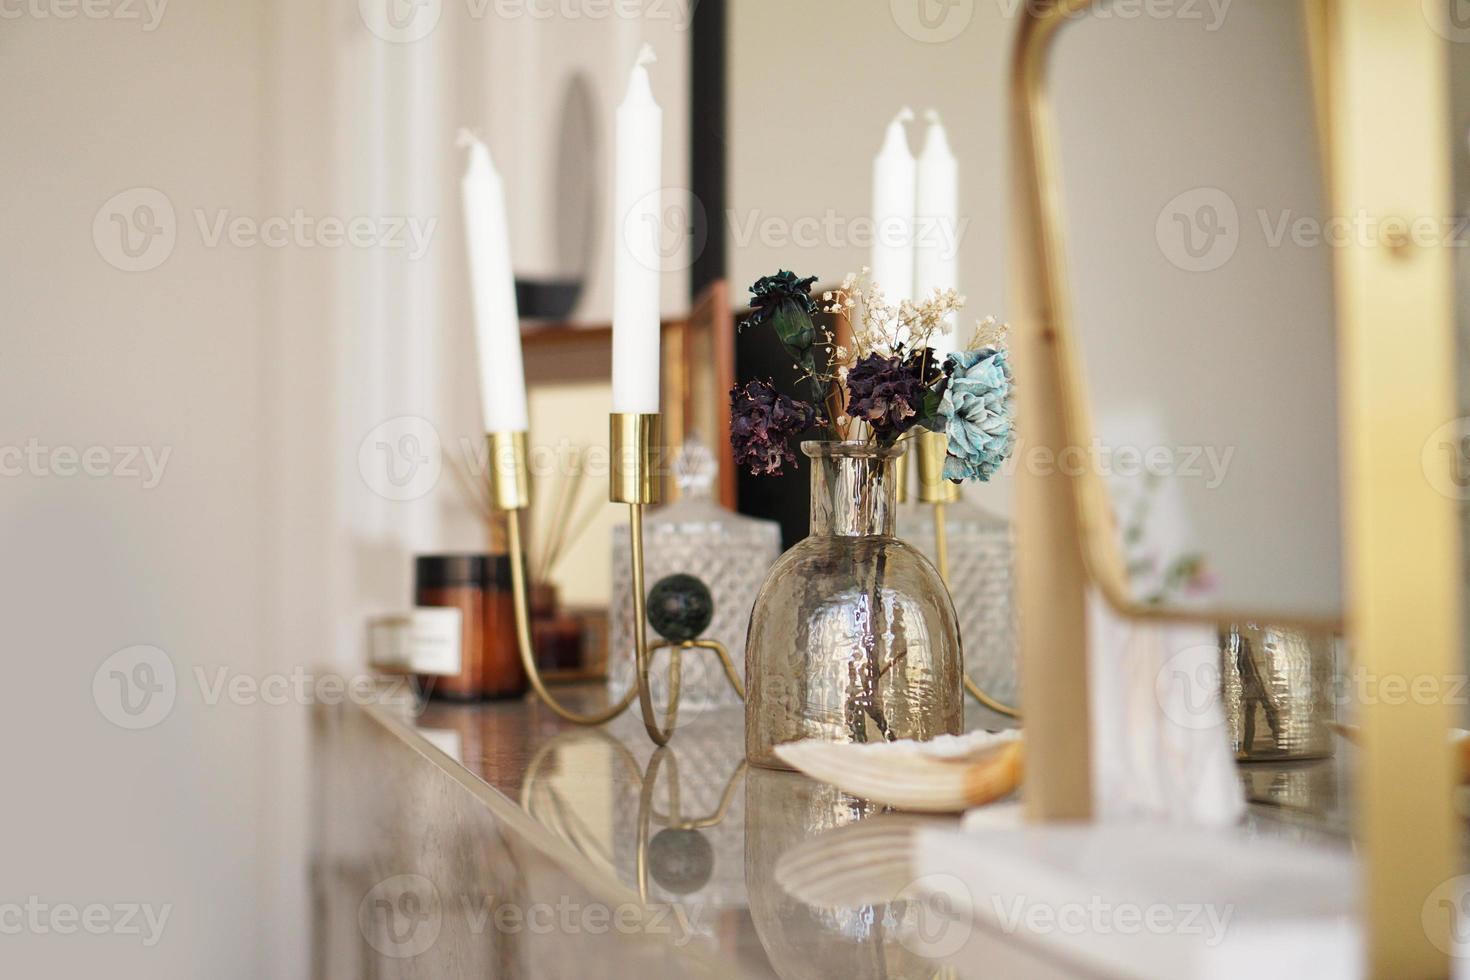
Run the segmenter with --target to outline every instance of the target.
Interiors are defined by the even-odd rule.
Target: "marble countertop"
[[[368,707],[367,716],[483,797],[510,854],[524,853],[578,879],[580,890],[662,911],[659,939],[637,957],[639,976],[820,977],[942,977],[954,975],[946,962],[967,946],[925,933],[926,900],[907,871],[903,831],[926,823],[954,824],[958,818],[900,816],[799,775],[747,767],[743,759],[742,715],[740,708],[681,709],[681,726],[668,747],[655,750],[634,711],[596,729],[566,723],[534,699],[467,705],[432,701],[415,712]],[[1340,795],[1332,763],[1248,770],[1247,786],[1255,786],[1250,819],[1271,836],[1342,834]],[[872,872],[834,883],[819,905],[800,900],[782,886],[812,841],[841,827],[878,818],[900,831],[872,836]],[[515,881],[481,883],[491,894],[519,894],[520,913],[539,896],[527,880],[538,876],[523,857],[507,862],[486,861],[475,872],[495,878],[514,872]],[[606,702],[598,684],[557,688],[567,703],[585,710]],[[1015,962],[993,975],[1082,975],[1057,964]],[[995,723],[978,709],[970,727]],[[630,975],[621,967],[608,975]]]

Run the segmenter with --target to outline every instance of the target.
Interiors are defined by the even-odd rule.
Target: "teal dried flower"
[[[947,442],[947,454],[943,472],[944,478],[957,482],[969,479],[987,482],[1013,451],[1015,442],[1012,376],[1005,349],[986,348],[950,354],[945,367],[950,377],[940,405]]]

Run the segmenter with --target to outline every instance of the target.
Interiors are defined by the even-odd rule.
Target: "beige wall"
[[[302,672],[361,671],[364,617],[409,605],[414,552],[484,548],[485,532],[447,473],[405,499],[393,499],[376,445],[410,434],[453,454],[482,440],[458,192],[463,157],[452,145],[457,126],[475,126],[490,138],[510,185],[517,256],[534,268],[538,210],[549,211],[547,95],[577,66],[592,73],[607,150],[619,84],[643,38],[659,45],[655,87],[665,107],[666,183],[683,185],[685,16],[643,24],[605,14],[532,21],[477,2],[399,6],[432,21],[417,39],[393,38],[371,28],[373,3],[200,2],[127,6],[141,17],[50,16],[45,2],[0,20],[0,79],[4,84],[0,258],[6,349],[0,361],[0,454],[38,446],[150,451],[165,460],[160,478],[69,475],[79,464],[0,478],[9,697],[0,724],[12,751],[0,901],[169,905],[162,941],[150,949],[125,936],[6,935],[6,965],[15,974],[142,976],[303,976],[309,968],[306,833],[309,772],[303,699],[293,693],[282,706],[212,692],[220,677],[261,684]],[[115,652],[143,644],[176,684],[172,710],[141,731],[118,727],[109,695]],[[322,243],[319,221],[415,222],[421,245]],[[282,244],[210,238],[218,220],[260,223],[301,214],[309,224]],[[588,292],[587,317],[605,321],[610,298],[605,280]],[[684,271],[667,276],[669,312],[682,311]],[[118,236],[131,223],[139,256],[129,259]],[[158,226],[173,234],[146,238],[137,229]],[[612,159],[602,157],[604,204]]]
[[[272,943],[299,950],[299,929],[272,934],[265,917],[271,833],[270,789],[280,772],[268,749],[272,711],[205,704],[191,676],[195,667],[263,674],[277,664],[267,641],[270,488],[276,476],[268,427],[269,343],[262,326],[271,300],[264,249],[205,248],[190,212],[197,207],[258,215],[264,206],[267,7],[221,0],[170,6],[151,32],[139,21],[23,17],[4,20],[0,75],[9,96],[0,112],[0,214],[0,295],[4,295],[5,355],[0,360],[0,445],[88,448],[139,447],[170,455],[156,487],[126,476],[71,476],[64,458],[45,476],[26,474],[0,479],[0,607],[5,628],[6,695],[0,725],[8,750],[3,828],[4,901],[172,905],[160,943],[150,949],[130,936],[6,935],[4,958],[8,975],[247,976],[269,973]],[[115,727],[93,697],[94,673],[113,652],[137,644],[156,645],[172,659],[180,690],[170,717],[146,731]],[[94,218],[113,195],[139,186],[163,191],[177,216],[177,243],[165,262],[150,271],[122,272],[105,259],[120,256],[107,214],[94,242]],[[136,198],[120,203],[115,212],[131,220]]]
[[[780,267],[833,282],[869,263],[869,243],[855,227],[870,215],[871,165],[887,122],[904,104],[919,112],[936,108],[946,124],[960,168],[960,209],[965,223],[959,255],[960,290],[968,297],[963,323],[991,313],[1004,314],[1004,126],[1002,84],[1012,26],[995,3],[950,4],[960,33],[946,42],[928,43],[906,34],[890,12],[890,4],[785,3],[778,0],[743,0],[729,5],[729,264],[733,295],[743,298],[750,282]],[[1007,495],[998,483],[972,493],[991,507],[1007,509]],[[799,244],[795,236],[812,227],[824,228],[814,245]],[[918,153],[921,134],[910,141]]]

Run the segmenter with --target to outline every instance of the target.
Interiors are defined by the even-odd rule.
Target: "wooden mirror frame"
[[[1453,369],[1456,348],[1450,256],[1445,249],[1418,247],[1406,237],[1381,248],[1357,242],[1334,251],[1345,576],[1343,622],[1294,620],[1299,626],[1345,628],[1356,665],[1371,676],[1448,680],[1459,674],[1461,564],[1457,508],[1431,485],[1420,450],[1436,429],[1457,416]],[[1028,755],[1025,807],[1030,820],[1088,819],[1092,814],[1086,604],[1090,589],[1130,619],[1261,619],[1260,610],[1159,610],[1132,599],[1105,486],[1098,474],[1034,473],[1021,466],[1016,475],[1017,588]],[[1303,9],[1333,213],[1410,216],[1451,214],[1445,41],[1431,30],[1418,4],[1400,0],[1305,0]],[[1021,5],[1010,75],[1012,349],[1027,383],[1017,386],[1018,410],[1029,443],[1055,453],[1089,444],[1093,424],[1066,291],[1063,225],[1046,85],[1048,59],[1061,27],[1092,9],[1097,0],[1043,0]],[[1457,825],[1451,800],[1455,780],[1447,734],[1456,719],[1444,697],[1432,703],[1379,698],[1360,706],[1363,727],[1358,789],[1369,970],[1374,977],[1447,976],[1445,936],[1429,937],[1421,913],[1432,892],[1457,873]]]

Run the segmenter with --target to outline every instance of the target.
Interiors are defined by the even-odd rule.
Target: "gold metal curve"
[[[636,680],[619,700],[602,711],[583,714],[562,705],[548,690],[536,664],[531,628],[520,512],[529,504],[526,474],[527,441],[525,432],[488,434],[493,469],[491,483],[493,506],[506,514],[518,654],[533,691],[557,716],[573,724],[591,726],[603,724],[622,714],[637,697],[646,732],[657,746],[666,746],[675,729],[680,701],[683,653],[690,649],[714,650],[732,687],[744,698],[744,688],[728,651],[718,641],[701,639],[675,644],[647,644],[643,535],[643,507],[659,498],[655,468],[660,417],[620,413],[612,415],[613,471],[609,497],[629,505]],[[650,671],[653,651],[666,646],[670,649],[667,709],[661,726],[651,694]]]
[[[659,725],[651,694],[650,675],[651,656],[646,641],[646,607],[642,526],[643,504],[634,502],[629,504],[630,514],[630,537],[632,568],[633,628],[635,645],[638,700],[645,728],[650,738],[659,746],[666,746],[676,727],[680,693],[682,651],[677,648],[671,650],[670,658],[668,703],[663,728]]]
[[[507,544],[510,560],[514,611],[518,649],[523,668],[536,694],[556,715],[569,722],[580,725],[600,725],[618,716],[629,707],[638,689],[634,685],[614,704],[600,712],[582,714],[565,707],[547,690],[535,661],[534,648],[530,630],[528,593],[525,578],[525,559],[521,537],[520,508],[506,510],[507,526]]]
[[[946,587],[950,587],[950,581],[945,506],[944,502],[934,502],[932,506],[935,543],[936,567]],[[962,682],[967,693],[979,703],[990,710],[1007,717],[1019,720],[1021,716],[1019,709],[1005,703],[989,694],[974,681],[967,672],[962,672]]]
[[[654,656],[659,650],[666,649],[671,650],[671,656],[677,651],[685,651],[693,649],[704,649],[713,651],[720,661],[726,679],[741,699],[745,700],[745,689],[726,647],[718,641],[711,639],[697,639],[677,643],[664,641],[651,643],[648,647],[650,665]]]

